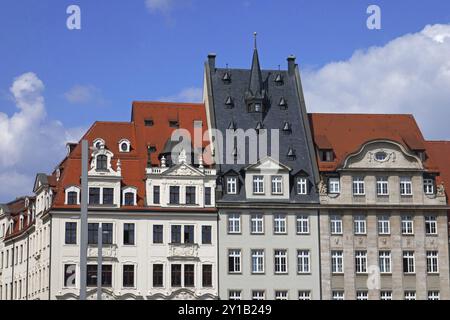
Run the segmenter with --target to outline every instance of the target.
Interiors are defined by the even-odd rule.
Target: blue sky
[[[334,96],[350,85],[339,83],[339,61],[352,68],[356,64],[359,70],[364,69],[364,62],[371,64],[370,47],[379,47],[386,60],[400,52],[406,56],[395,61],[409,61],[408,50],[400,50],[408,44],[414,47],[406,34],[419,34],[428,25],[442,24],[445,29],[433,29],[426,35],[442,32],[447,36],[450,17],[450,2],[446,0],[408,1],[404,0],[388,1],[343,0],[339,1],[236,0],[222,1],[190,0],[134,0],[130,1],[108,0],[2,0],[0,14],[0,120],[9,121],[20,109],[10,89],[16,78],[31,71],[43,84],[39,92],[45,99],[45,119],[40,117],[37,132],[47,131],[48,124],[56,125],[77,137],[96,120],[129,121],[131,101],[136,100],[197,100],[202,87],[203,64],[209,51],[217,53],[218,64],[223,66],[227,63],[232,67],[250,67],[252,51],[252,33],[257,30],[260,58],[263,68],[284,68],[288,54],[295,54],[303,71],[307,102],[310,96],[310,111],[397,112],[415,113],[416,109],[408,107],[409,97],[404,91],[400,99],[379,102],[366,108],[362,102],[368,88],[359,89],[360,95],[337,105]],[[59,161],[65,150],[60,144],[56,150],[44,145],[54,151],[56,156],[48,154],[28,167],[19,162],[0,161],[0,178],[11,180],[10,172],[14,171],[20,178],[17,188],[0,189],[0,201],[23,189],[37,171],[49,172]],[[382,29],[374,31],[366,28],[366,9],[371,4],[379,5],[382,11]],[[81,7],[82,30],[69,31],[66,27],[67,7],[73,4]],[[417,118],[427,136],[434,139],[449,139],[450,135],[443,131],[433,131],[432,121],[418,111]],[[424,74],[431,74],[449,61],[443,60],[433,69],[424,68]],[[450,97],[440,95],[436,103],[443,106],[450,102]],[[357,50],[362,50],[363,60],[355,63],[352,58]],[[408,73],[415,68],[416,63],[413,59],[410,65],[398,72]],[[399,38],[404,41],[397,47],[390,49],[389,42]],[[450,46],[441,46],[435,49],[441,58]],[[11,144],[3,148],[0,143],[0,152],[10,152]],[[357,76],[358,72],[352,72],[356,83],[361,83]],[[427,96],[418,98],[429,102],[430,91]],[[376,83],[372,91],[381,90]],[[393,90],[389,97],[396,96]],[[416,84],[407,88],[418,88]],[[18,136],[17,145],[22,142]],[[327,77],[331,72],[335,77]]]

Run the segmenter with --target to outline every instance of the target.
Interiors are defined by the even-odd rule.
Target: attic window
[[[288,105],[286,100],[283,96],[280,100],[279,104],[280,108],[285,110],[286,109],[288,108]]]
[[[224,74],[223,78],[222,79],[225,84],[227,84],[231,83],[231,76],[229,72],[230,71],[226,71]]]
[[[255,112],[259,113],[263,111],[263,107],[262,102],[252,102],[248,104],[248,112]]]
[[[123,139],[119,141],[119,148],[120,152],[125,153],[129,153],[131,148],[131,145],[129,141],[125,139]]]
[[[319,150],[319,155],[320,161],[325,162],[333,162],[334,160],[334,155],[332,150],[328,150],[322,149],[324,150]]]
[[[101,149],[104,148],[105,144],[104,140],[99,138],[95,140],[94,139],[93,146],[93,147],[97,149]]]
[[[179,121],[177,120],[170,120],[169,122],[169,126],[173,128],[179,128]]]
[[[423,151],[418,151],[417,153],[418,157],[422,160],[420,161],[425,161],[427,158],[427,156],[425,152]]]
[[[275,80],[274,80],[276,85],[278,86],[282,86],[284,83],[283,78],[281,74],[277,74]]]
[[[144,122],[145,126],[148,127],[152,127],[154,125],[154,121],[151,119],[145,119]]]
[[[233,100],[231,96],[228,96],[228,97],[225,102],[226,107],[229,108],[233,108],[234,104]]]
[[[290,160],[295,160],[296,158],[296,154],[295,150],[291,147],[290,147],[287,154],[287,158]]]
[[[148,147],[148,152],[151,153],[155,153],[156,151],[156,146],[151,145],[149,146]]]
[[[382,151],[375,153],[375,159],[378,161],[385,161],[387,158],[387,153],[383,151]]]
[[[291,125],[290,123],[286,121],[283,126],[283,132],[286,134],[290,134],[292,131]]]

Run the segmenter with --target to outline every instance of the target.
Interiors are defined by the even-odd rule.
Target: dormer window
[[[234,102],[231,96],[228,96],[228,97],[225,102],[226,107],[229,108],[233,108],[234,104]]]
[[[231,75],[229,71],[226,71],[223,76],[222,79],[225,84],[230,84],[231,82]]]
[[[99,150],[100,149],[104,148],[105,146],[105,141],[103,139],[97,138],[99,139],[94,140],[93,145],[94,148]]]
[[[295,150],[291,147],[290,147],[287,154],[287,158],[290,160],[295,160],[296,158],[296,154]]]
[[[259,176],[259,175],[253,177],[253,193],[256,194],[264,194],[264,176]]]
[[[144,121],[144,125],[147,127],[152,127],[154,125],[154,121],[151,119],[145,119]]]
[[[296,186],[296,190],[297,194],[302,195],[307,195],[308,193],[308,181],[306,177],[297,177]]]
[[[227,194],[237,194],[237,177],[227,177],[226,180]]]
[[[277,74],[274,81],[275,83],[275,85],[280,86],[282,86],[284,83],[282,75],[280,73],[278,74]]]
[[[119,148],[120,152],[125,153],[129,153],[131,148],[131,145],[129,141],[125,139],[123,139],[119,141]]]
[[[177,120],[170,120],[169,122],[169,126],[172,128],[179,128],[179,121]]]
[[[424,193],[427,195],[433,195],[434,193],[434,186],[435,184],[434,179],[430,178],[424,178]]]
[[[99,170],[107,170],[108,157],[105,155],[98,155],[97,158],[96,165],[96,169]]]
[[[280,100],[279,104],[280,108],[284,110],[287,109],[288,105],[286,100],[283,96]]]
[[[334,157],[333,150],[326,149],[323,149],[319,150],[319,157],[320,161],[325,162],[332,162],[334,161]]]
[[[122,205],[125,206],[136,206],[137,204],[137,189],[133,187],[127,187],[123,189],[122,190]]]
[[[288,134],[290,134],[292,131],[291,125],[290,123],[286,121],[283,126],[283,133]]]
[[[70,187],[65,190],[66,195],[66,199],[65,203],[68,205],[79,205],[80,203],[80,190],[78,187],[74,186]]]
[[[20,217],[19,230],[22,230],[24,227],[24,218],[22,214]]]
[[[263,103],[259,101],[257,102],[252,102],[248,103],[248,112],[252,112],[259,113],[263,112]]]

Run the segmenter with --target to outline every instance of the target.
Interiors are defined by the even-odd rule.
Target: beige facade
[[[374,300],[391,298],[395,300],[410,299],[424,300],[434,298],[449,299],[448,239],[446,199],[442,186],[431,185],[426,192],[424,186],[425,180],[434,181],[432,176],[429,177],[420,158],[399,144],[388,141],[373,141],[365,145],[356,153],[348,156],[339,170],[335,173],[323,175],[321,194],[320,228],[322,295],[323,299],[343,299],[347,300],[364,299]]]

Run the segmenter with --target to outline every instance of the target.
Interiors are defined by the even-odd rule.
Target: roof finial
[[[257,32],[254,32],[254,48],[256,51],[257,47]]]

